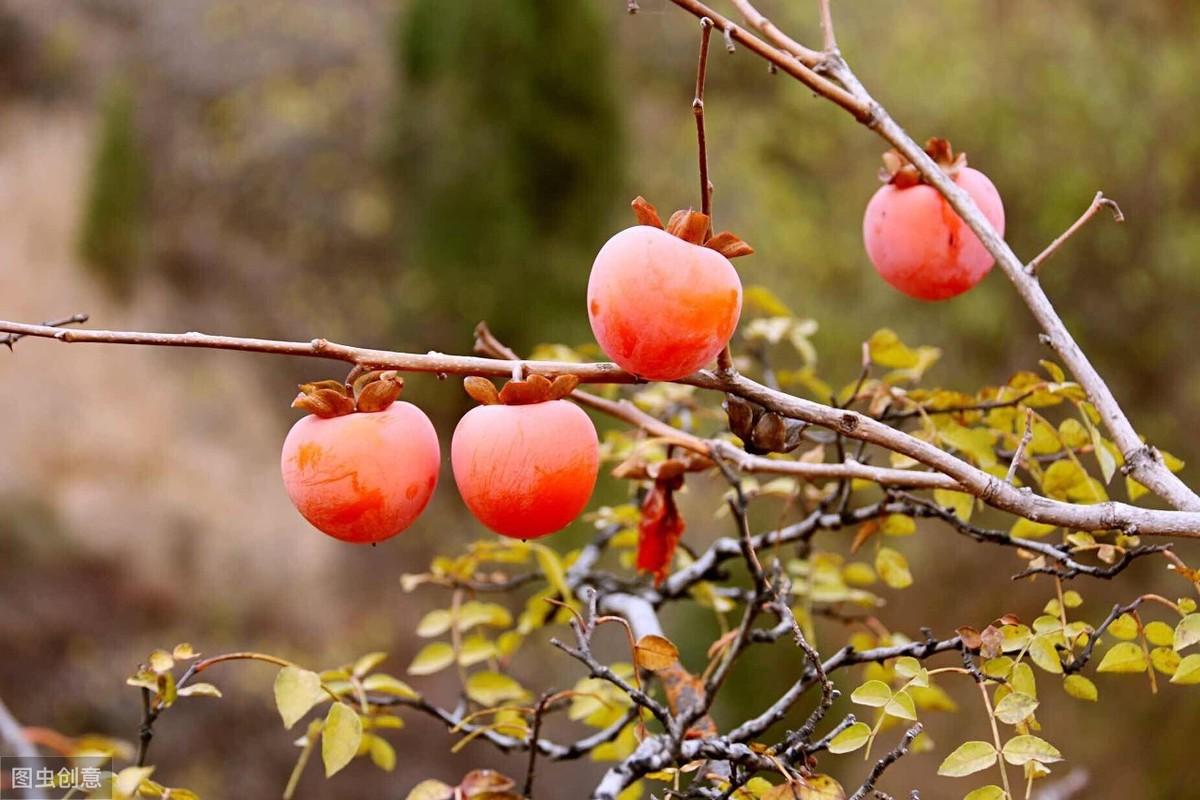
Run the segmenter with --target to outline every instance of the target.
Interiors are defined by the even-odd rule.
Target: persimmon
[[[677,211],[665,229],[653,207],[639,196],[632,204],[641,224],[619,232],[607,241],[594,260],[587,292],[588,313],[594,335],[604,352],[621,367],[639,376],[654,380],[677,380],[712,362],[730,339],[738,323],[742,301],[742,284],[729,258],[753,253],[750,247],[728,232],[709,237],[709,216],[691,211]]]
[[[304,385],[293,406],[314,412],[297,421],[288,433],[282,449],[281,466],[284,484],[292,503],[313,526],[332,537],[353,543],[375,543],[391,537],[408,528],[424,510],[436,488],[440,463],[440,450],[436,432],[429,418],[415,405],[395,400],[403,381],[393,373],[370,373],[357,383],[353,395],[336,380]]]
[[[885,170],[881,176],[886,182],[871,198],[864,215],[863,230],[865,248],[874,267],[887,282],[907,295],[924,300],[942,300],[961,294],[976,285],[992,268],[994,260],[976,235],[935,188],[922,182],[914,167],[893,150],[884,156]],[[1002,200],[995,186],[982,172],[967,166],[964,154],[955,155],[946,139],[930,139],[925,149],[942,168],[974,201],[1000,235],[1004,234],[1005,218]]]
[[[598,437],[586,412],[564,399],[578,381],[566,375],[552,382],[536,374],[525,381],[510,381],[499,394],[490,380],[469,377],[464,383],[471,396],[483,403],[462,416],[451,442],[451,459],[454,476],[463,500],[472,514],[491,530],[508,537],[531,540],[566,528],[584,510],[593,492],[599,469]]]

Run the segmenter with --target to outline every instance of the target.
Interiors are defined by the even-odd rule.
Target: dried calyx
[[[654,206],[639,195],[632,202],[631,206],[637,219],[640,224],[660,229],[687,242],[712,249],[729,259],[752,254],[753,248],[734,234],[727,231],[710,235],[711,221],[708,215],[689,209],[674,212],[665,226]]]
[[[525,405],[564,399],[579,385],[578,375],[559,375],[553,381],[541,375],[531,375],[522,380],[514,379],[507,382],[499,391],[489,379],[478,376],[464,378],[464,389],[475,400],[482,405]]]
[[[326,380],[299,385],[300,392],[292,402],[292,406],[323,418],[337,417],[356,412],[370,413],[384,410],[398,398],[404,385],[403,379],[393,370],[376,370],[365,373],[354,380],[352,386],[337,380]]]
[[[899,188],[906,188],[925,182],[915,166],[897,150],[893,149],[883,154],[884,167],[880,171],[879,176],[881,181]],[[955,154],[951,145],[947,139],[935,137],[927,140],[924,150],[938,165],[946,175],[953,179],[967,164],[966,153]]]
[[[747,452],[758,455],[790,452],[801,444],[804,424],[797,420],[786,418],[758,404],[734,395],[727,395],[725,405],[731,432],[741,439]]]

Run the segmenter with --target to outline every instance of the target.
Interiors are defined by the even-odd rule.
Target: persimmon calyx
[[[925,182],[916,167],[903,155],[898,150],[892,149],[883,154],[884,167],[880,170],[879,177],[882,182],[901,188],[907,188]],[[950,142],[945,138],[934,137],[927,140],[924,150],[951,179],[955,178],[961,170],[967,166],[966,153],[955,154]]]
[[[395,370],[373,370],[358,377],[351,387],[337,380],[325,380],[299,385],[299,393],[290,406],[324,418],[342,416],[356,412],[369,413],[383,411],[398,399],[405,383]]]
[[[752,254],[753,248],[734,234],[727,230],[710,236],[711,220],[709,216],[691,209],[679,210],[672,214],[667,224],[663,224],[656,208],[640,195],[631,202],[631,207],[639,224],[657,228],[692,244],[707,247],[716,251],[726,258],[730,259]]]
[[[563,399],[570,395],[580,383],[578,376],[568,374],[558,376],[552,380],[540,375],[531,375],[522,380],[509,380],[499,392],[491,380],[478,376],[471,376],[464,379],[464,388],[468,395],[482,405],[527,405]]]

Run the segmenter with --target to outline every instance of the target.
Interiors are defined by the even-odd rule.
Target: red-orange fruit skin
[[[333,538],[356,543],[375,543],[391,537],[408,528],[424,510],[436,488],[440,463],[440,450],[436,432],[427,415],[408,402],[396,402],[382,411],[327,418],[309,415],[296,422],[285,439],[281,457],[281,468],[285,488],[294,505],[311,524]]]
[[[585,508],[593,492],[599,469],[598,437],[587,414],[570,402],[558,400],[526,405],[490,405],[476,407],[463,416],[454,433],[451,445],[452,468],[461,496],[472,514],[491,530],[510,538],[531,539],[551,534],[569,525]]]
[[[880,188],[869,201],[864,218],[863,233],[867,253],[876,270],[890,284],[911,297],[932,301],[951,298],[975,286],[992,268],[994,260],[974,233],[934,188],[923,183],[901,189],[889,184]],[[1004,235],[1005,219],[1002,201],[996,188],[984,174],[967,166],[955,177],[955,182],[969,194],[1000,235]]]
[[[641,377],[653,380],[677,380],[711,363],[728,342],[736,328],[742,305],[742,284],[730,260],[711,249],[695,245],[651,226],[634,226],[615,234],[599,251],[592,268],[587,293],[588,311],[593,333],[604,352],[621,367]]]

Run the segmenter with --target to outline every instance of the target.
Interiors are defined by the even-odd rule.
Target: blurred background
[[[468,352],[480,318],[520,351],[544,342],[590,342],[582,296],[592,256],[609,235],[632,222],[628,200],[642,193],[664,211],[697,203],[692,97],[698,27],[692,17],[658,0],[627,17],[624,0],[171,0],[0,0],[0,317],[33,322],[87,311],[95,327],[182,330],[300,339],[320,337],[397,350]],[[398,578],[483,532],[462,510],[447,471],[433,509],[410,531],[378,548],[351,548],[313,532],[288,505],[276,464],[297,380],[341,376],[320,363],[239,354],[62,345],[28,339],[0,357],[0,695],[23,723],[134,739],[140,703],[124,680],[151,649],[187,640],[206,653],[253,648],[328,667],[377,648],[393,655],[383,667],[399,675],[418,646],[411,629],[440,596],[402,593]],[[1190,462],[1182,477],[1200,484],[1200,363],[1194,345],[1200,287],[1200,128],[1193,124],[1200,93],[1200,7],[1184,0],[1043,3],[1039,0],[915,0],[908,3],[834,3],[842,49],[865,83],[915,137],[946,136],[994,180],[1006,202],[1009,242],[1028,258],[1073,221],[1100,188],[1122,204],[1126,225],[1098,218],[1045,266],[1043,281],[1067,322],[1144,434]],[[838,386],[857,375],[860,342],[880,326],[946,352],[929,381],[969,392],[1044,358],[1027,313],[1000,273],[953,302],[922,305],[893,291],[874,274],[861,246],[861,213],[875,186],[881,143],[844,114],[741,50],[731,57],[714,37],[706,108],[717,226],[734,230],[759,251],[737,263],[745,282],[767,284],[798,313],[818,322],[819,374]],[[1086,796],[1176,798],[1194,793],[1185,765],[1200,731],[1200,700],[1173,686],[1151,697],[1143,681],[1100,677],[1101,704],[1073,702],[1046,681],[1041,719],[1067,757],[1098,775]],[[185,703],[161,721],[152,754],[162,779],[209,796],[272,797],[281,791],[295,753],[270,701],[271,670],[248,664],[212,675],[226,699]],[[1016,560],[932,528],[904,543],[918,583],[880,613],[894,630],[982,625],[1004,610],[1035,617],[1047,588],[1012,591]],[[358,761],[329,784],[310,766],[297,797],[401,796],[424,776],[454,781],[475,765],[521,770],[477,744],[451,756],[446,731],[412,714],[394,740],[400,763],[390,776]],[[799,661],[767,648],[745,663],[717,720],[742,719]],[[1082,584],[1087,618],[1100,620],[1113,602],[1152,588],[1176,596],[1183,584],[1147,558],[1113,586]],[[968,786],[933,776],[944,749],[904,760],[887,777],[893,792],[920,786],[923,798],[958,797]],[[466,404],[458,387],[415,376],[405,395],[433,414],[445,441]],[[529,648],[516,668],[530,685],[571,685],[577,666]],[[694,668],[712,636],[711,621],[682,609],[666,622]],[[804,41],[817,42],[815,4],[762,0],[762,11]],[[936,716],[928,730],[938,744],[983,737],[985,723],[971,704],[966,714]],[[546,766],[552,797],[581,797],[603,767]],[[688,533],[693,545],[728,531],[700,515]],[[826,763],[849,784],[863,769],[853,758]],[[418,687],[449,702],[451,685],[424,678]],[[600,500],[620,500],[622,487],[603,485]],[[970,704],[973,686],[950,691]]]

